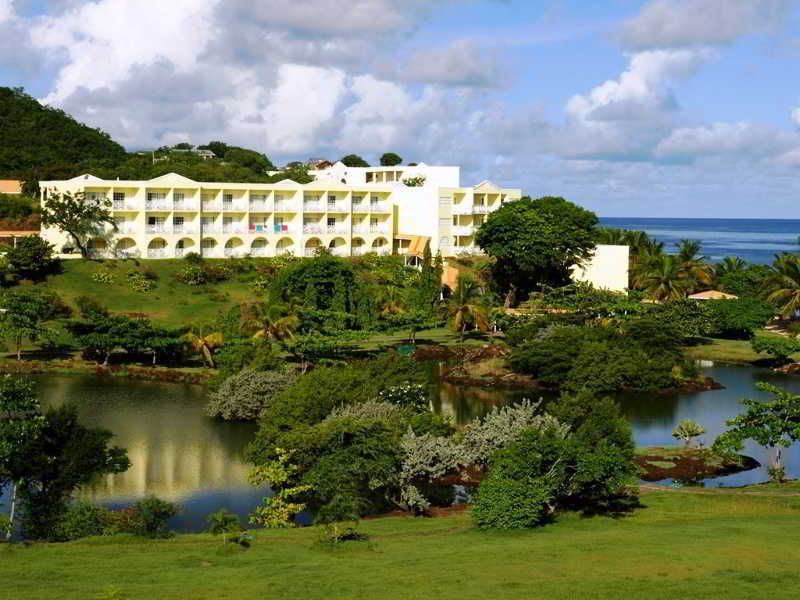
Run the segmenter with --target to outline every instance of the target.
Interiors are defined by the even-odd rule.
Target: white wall
[[[591,283],[596,288],[607,289],[613,291],[626,291],[628,287],[629,246],[616,245],[598,245],[592,259],[582,267],[573,268],[573,280]]]

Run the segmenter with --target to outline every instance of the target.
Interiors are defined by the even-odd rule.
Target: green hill
[[[125,149],[105,133],[82,124],[63,111],[42,105],[19,88],[0,87],[0,177],[28,179],[32,173],[72,173],[75,164],[86,161],[100,161],[113,164],[124,159],[126,155]]]

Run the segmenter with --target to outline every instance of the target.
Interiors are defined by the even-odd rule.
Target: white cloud
[[[760,157],[769,157],[779,155],[795,147],[800,147],[800,136],[782,132],[771,127],[761,126],[746,122],[729,123],[718,122],[713,124],[704,126],[679,128],[672,131],[670,135],[659,143],[655,152],[657,156],[667,158],[683,158],[690,159],[702,156],[714,156],[729,155],[736,159],[749,160]]]
[[[13,4],[12,0],[0,0],[0,24],[5,22],[11,20],[15,13]]]
[[[791,110],[791,118],[794,123],[799,127],[800,127],[800,106]]]
[[[626,21],[622,26],[621,37],[624,44],[629,48],[637,50],[656,48],[667,48],[729,44],[745,35],[777,28],[786,16],[790,4],[789,0],[653,0],[646,4],[637,16]]]
[[[492,87],[504,83],[509,77],[498,51],[483,46],[472,40],[462,39],[455,41],[444,47],[414,51],[406,60],[399,61],[391,59],[390,65],[382,69],[382,73],[392,78],[404,81],[460,86],[479,87]]]

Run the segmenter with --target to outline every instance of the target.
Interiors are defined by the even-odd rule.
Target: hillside
[[[18,88],[0,87],[0,178],[25,178],[31,173],[45,170],[49,172],[70,171],[72,165],[89,160],[108,162],[112,163],[124,159],[126,153],[124,148],[105,133],[82,124],[63,111],[42,105],[35,99]]]

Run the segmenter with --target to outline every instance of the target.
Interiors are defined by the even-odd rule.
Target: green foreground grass
[[[756,353],[752,348],[749,340],[735,340],[711,338],[700,344],[687,348],[686,352],[689,357],[698,360],[706,360],[730,363],[751,365],[771,358],[765,353]],[[762,330],[755,332],[759,335],[775,335]],[[800,361],[800,352],[792,356],[796,361]]]
[[[96,538],[65,544],[39,544],[0,548],[0,569],[5,597],[34,600],[82,598],[235,599],[241,598],[324,599],[346,598],[383,599],[510,599],[641,598],[649,600],[683,598],[796,598],[800,579],[800,546],[796,542],[800,529],[800,496],[749,496],[735,493],[693,494],[659,492],[642,495],[643,507],[622,518],[565,515],[549,527],[513,533],[476,531],[465,514],[437,519],[388,518],[362,522],[359,529],[370,536],[370,542],[351,542],[336,550],[325,550],[315,543],[319,529],[256,531],[252,548],[223,547],[220,540],[209,535],[184,535],[160,542],[128,538]]]

